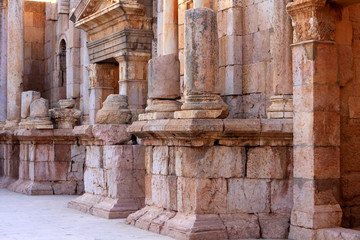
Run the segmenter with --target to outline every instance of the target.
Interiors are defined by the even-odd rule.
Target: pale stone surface
[[[97,124],[92,127],[92,133],[95,138],[100,140],[104,142],[105,145],[115,145],[122,144],[126,143],[131,140],[131,136],[126,130],[128,126],[129,125],[123,124]]]
[[[245,174],[245,149],[241,147],[232,147],[217,146],[213,147],[202,147],[198,148],[184,147],[175,147],[175,168],[177,176],[197,178],[217,178],[222,177],[226,178],[243,177]]]
[[[30,106],[33,101],[40,98],[40,93],[35,91],[25,91],[27,92],[22,92],[21,97],[21,118],[24,118],[22,119],[29,117],[30,113]]]
[[[140,230],[130,226],[126,225],[122,219],[114,220],[103,220],[93,216],[84,214],[75,210],[66,208],[67,203],[73,200],[75,196],[26,196],[11,192],[5,189],[0,189],[0,201],[2,206],[6,206],[0,213],[0,219],[7,219],[6,224],[0,225],[0,238],[5,239],[12,239],[17,240],[33,238],[40,240],[59,239],[59,238],[75,240],[86,240],[95,238],[112,240],[119,239],[127,240],[140,239],[148,240],[169,239],[169,237],[161,236],[153,233]],[[32,219],[32,221],[27,221],[24,225],[24,219]],[[50,233],[56,233],[54,237],[51,237]]]
[[[124,95],[120,95],[112,94],[107,97],[107,98],[103,104],[103,107],[97,112],[96,117],[96,123],[105,124],[125,124],[129,122],[131,118],[131,114],[130,110],[127,109],[127,97]]]
[[[269,239],[285,239],[287,238],[289,234],[290,220],[290,214],[279,214],[271,213],[269,214],[259,214],[259,221],[261,230],[261,234],[262,238]]]
[[[170,54],[166,55],[160,56],[156,58],[152,58],[149,62],[148,69],[148,98],[153,99],[175,99],[180,97],[180,63],[178,59],[177,54]]]
[[[230,239],[252,239],[260,238],[260,231],[259,220],[257,216],[252,214],[222,214],[220,216],[224,223],[227,229],[228,237]]]
[[[228,184],[229,187],[227,197],[227,208],[229,213],[265,213],[270,212],[270,184],[268,180],[246,179],[235,179],[229,179]]]

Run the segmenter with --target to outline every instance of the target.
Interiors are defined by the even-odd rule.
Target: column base
[[[135,199],[119,199],[106,197],[99,195],[86,193],[81,196],[75,199],[68,203],[68,208],[70,208],[99,217],[108,219],[125,218],[130,214],[134,212],[139,209],[142,201],[139,198],[139,202]]]
[[[4,127],[6,123],[5,121],[0,121],[0,129],[1,131]]]
[[[17,181],[17,179],[7,176],[3,176],[1,177],[0,178],[0,188],[7,188],[8,186],[16,181]]]
[[[175,118],[207,118],[205,119],[212,118],[225,118],[229,115],[228,107],[222,99],[220,95],[208,93],[209,94],[201,94],[185,96],[185,101],[181,108],[181,111],[176,111],[174,115]]]
[[[32,120],[30,116],[28,119],[23,119],[19,124],[19,129],[53,129],[53,125],[49,118],[48,117],[42,118],[33,118]]]
[[[145,206],[146,207],[130,215],[127,219],[127,223],[135,226],[136,227],[172,237],[176,239],[195,240],[211,240],[226,239],[228,238],[225,226],[218,214],[204,214],[200,215],[196,214],[186,214],[173,211],[169,211],[161,208]]]
[[[277,96],[272,96],[270,99],[271,103],[270,107],[268,109],[267,114],[269,119],[292,119],[293,117],[293,102],[292,95],[275,95]]]

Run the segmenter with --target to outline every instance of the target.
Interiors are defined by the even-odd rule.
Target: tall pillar
[[[7,102],[6,98],[7,94],[7,68],[6,70],[7,64],[7,20],[6,22],[7,14],[7,8],[5,4],[6,2],[2,0],[0,2],[0,58],[0,128],[4,126],[6,120],[7,112]]]
[[[23,90],[23,82],[24,60],[24,4],[23,0],[12,0],[8,2],[8,35],[7,58],[7,120],[5,128],[12,128],[16,127],[20,121],[21,117],[21,94]]]
[[[176,0],[163,0],[163,40],[162,38],[163,43],[162,45],[163,55],[172,54],[177,54],[178,52],[178,1]]]
[[[216,12],[208,8],[196,8],[185,11],[185,54],[184,99],[185,101],[181,108],[183,110],[175,112],[175,118],[225,118],[228,114],[228,110],[227,106],[216,91],[216,84],[218,80],[219,56],[217,25],[217,17]]]
[[[274,2],[274,29],[273,62],[273,95],[271,98],[271,105],[268,110],[268,118],[278,119],[287,118],[291,118],[293,117],[292,82],[292,57],[290,44],[292,44],[292,29],[290,16],[286,12],[286,4],[293,1],[291,0],[278,0]]]
[[[338,76],[338,65],[337,48],[334,41],[335,20],[337,12],[326,4],[326,0],[299,0],[287,5],[287,10],[293,20],[294,32],[294,43],[292,47],[293,59],[293,69],[294,133],[294,205],[292,211],[290,233],[289,239],[316,239],[316,229],[339,227],[341,225],[342,211],[338,203],[340,188],[340,125],[339,103],[340,91]]]
[[[204,7],[212,9],[215,11],[217,10],[217,0],[193,0],[193,7],[195,8]]]

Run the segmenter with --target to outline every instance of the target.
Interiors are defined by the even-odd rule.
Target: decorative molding
[[[293,41],[295,43],[312,40],[327,41],[333,41],[335,36],[335,24],[336,20],[339,16],[337,10],[332,8],[327,4],[326,0],[298,0],[287,5],[287,11],[292,19],[292,24],[294,28],[294,36]]]

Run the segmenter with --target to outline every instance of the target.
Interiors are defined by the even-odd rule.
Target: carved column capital
[[[294,28],[294,35],[293,39],[294,43],[313,40],[324,41],[333,41],[335,36],[335,22],[338,15],[337,11],[329,6],[326,2],[326,0],[299,0],[292,2],[287,5],[287,11],[292,19],[292,24]]]

